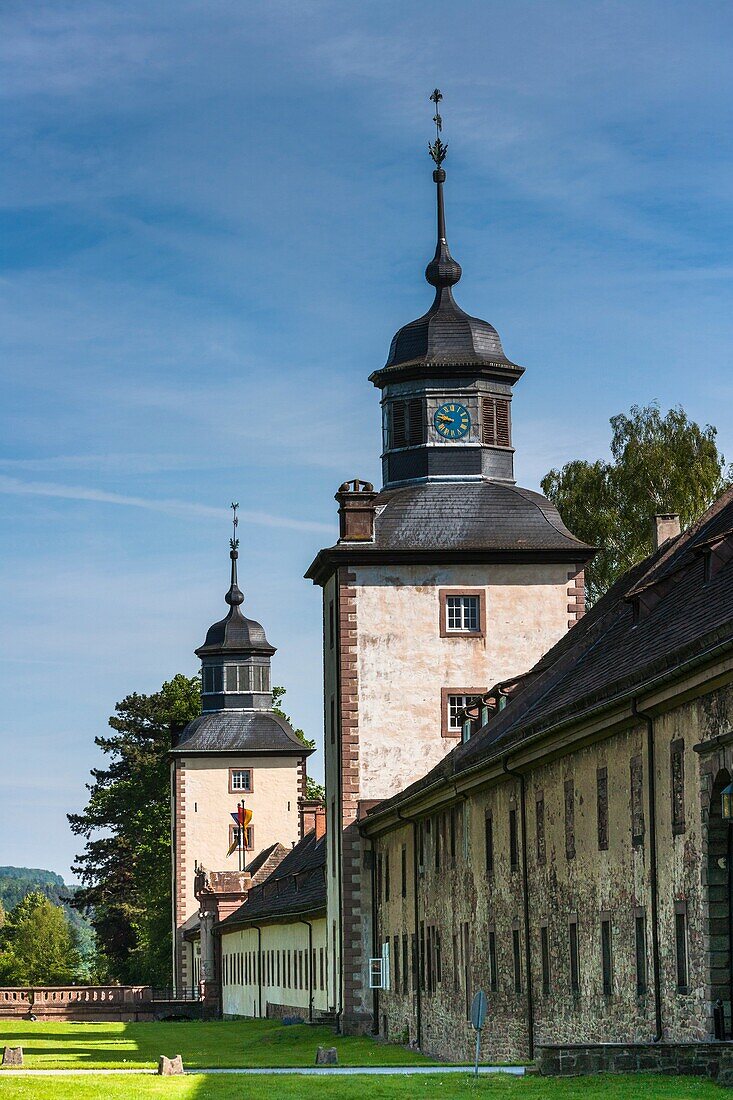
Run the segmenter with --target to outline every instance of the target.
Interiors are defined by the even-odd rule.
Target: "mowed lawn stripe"
[[[165,1097],[169,1100],[244,1100],[312,1100],[316,1089],[319,1100],[400,1100],[405,1097],[415,1100],[553,1100],[718,1100],[722,1094],[719,1086],[696,1078],[637,1076],[551,1079],[494,1077],[475,1080],[469,1073],[459,1076],[378,1078],[355,1075],[349,1078],[319,1079],[296,1077],[246,1078],[246,1086],[241,1077],[194,1075],[178,1079],[137,1076],[133,1080],[116,1077],[80,1078],[0,1078],[0,1100],[99,1100],[154,1100]]]

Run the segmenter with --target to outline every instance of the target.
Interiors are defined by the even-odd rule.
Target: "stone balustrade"
[[[32,1015],[40,1019],[99,1020],[103,1019],[127,1021],[152,1018],[154,1014],[153,1003],[153,989],[149,986],[118,986],[114,985],[86,986],[61,986],[21,987],[0,988],[0,1017],[27,1017]]]

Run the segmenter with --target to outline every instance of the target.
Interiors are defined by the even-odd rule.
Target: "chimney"
[[[681,531],[680,518],[679,514],[673,513],[664,513],[654,515],[653,540],[654,550],[658,549],[667,541],[678,536]]]
[[[374,501],[377,495],[371,483],[356,478],[341,485],[335,497],[339,505],[340,534],[339,541],[343,542],[362,541],[374,541],[375,513]]]
[[[303,800],[299,801],[300,825],[300,832],[301,838],[310,832],[315,831],[316,839],[320,839],[326,832],[326,812],[324,803],[318,800]]]

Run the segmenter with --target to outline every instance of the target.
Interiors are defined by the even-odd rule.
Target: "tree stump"
[[[165,1056],[160,1055],[158,1065],[158,1074],[163,1076],[184,1074],[184,1069],[182,1061],[182,1057],[180,1054],[171,1059]]]
[[[2,1065],[15,1066],[23,1066],[23,1047],[13,1047],[5,1046],[3,1052]]]
[[[320,1046],[318,1046],[315,1062],[316,1065],[338,1065],[338,1055],[335,1047],[327,1048]]]

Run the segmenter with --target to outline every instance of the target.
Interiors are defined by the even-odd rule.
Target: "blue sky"
[[[732,339],[733,10],[729,3],[482,0],[348,3],[317,0],[32,3],[5,0],[0,11],[2,173],[0,177],[0,363],[3,399],[0,414],[0,741],[0,862],[50,867],[66,875],[76,847],[64,815],[83,806],[88,770],[99,761],[93,742],[119,698],[197,668],[192,651],[224,608],[230,500],[241,502],[241,565],[247,612],[264,623],[277,652],[274,679],[287,685],[289,710],[312,736],[321,732],[319,592],[301,578],[316,549],[335,540],[335,489],[348,476],[379,480],[379,398],[366,376],[383,364],[393,331],[425,310],[431,298],[421,274],[435,244],[428,94],[437,83],[444,93],[449,241],[465,272],[457,297],[464,308],[496,324],[508,355],[527,367],[513,406],[518,479],[532,488],[553,464],[607,452],[609,417],[634,402],[682,403],[694,418],[718,425],[722,449],[733,458]]]

